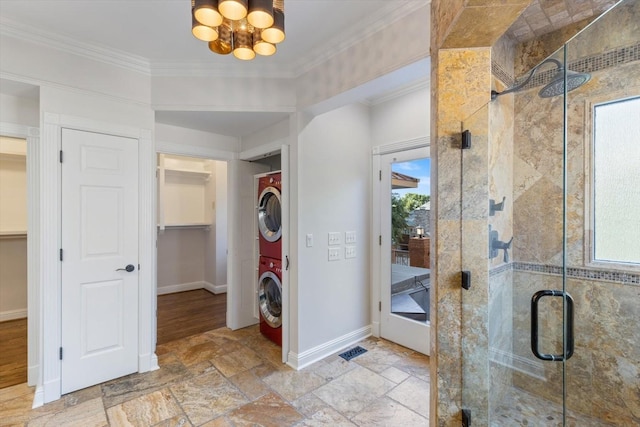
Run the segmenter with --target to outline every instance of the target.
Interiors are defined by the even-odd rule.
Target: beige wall
[[[575,301],[576,352],[566,365],[568,409],[617,425],[640,425],[640,390],[638,381],[640,345],[640,287],[639,270],[591,264],[589,240],[590,229],[589,214],[591,134],[591,108],[593,103],[614,100],[640,94],[640,59],[633,59],[599,69],[603,52],[633,44],[640,45],[640,2],[629,2],[602,18],[568,44],[569,64],[578,59],[587,67],[595,68],[588,83],[567,95],[567,252],[568,280],[565,288]],[[562,289],[563,241],[563,96],[547,99],[538,98],[539,86],[515,95],[513,220],[515,237],[513,255],[517,264],[513,276],[513,305],[514,353],[524,360],[539,364],[528,349],[530,321],[527,308],[532,294],[538,289]],[[541,378],[526,372],[514,372],[513,384],[523,389],[557,402],[562,397],[561,364],[544,362]],[[540,311],[541,349],[546,353],[561,353],[561,300],[545,303]],[[508,102],[506,96],[499,103]]]
[[[26,238],[27,222],[26,151],[26,141],[19,139],[0,137],[0,321],[26,317],[27,301],[27,242]]]

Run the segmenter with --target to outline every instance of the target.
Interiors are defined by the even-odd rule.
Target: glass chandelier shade
[[[285,40],[284,25],[284,0],[191,0],[192,12],[192,34],[197,38],[208,43],[209,48],[212,52],[224,55],[233,53],[236,58],[244,60],[252,60],[257,54],[264,56],[273,55],[277,50],[275,45]]]

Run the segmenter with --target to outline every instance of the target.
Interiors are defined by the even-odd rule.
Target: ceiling
[[[260,57],[248,62],[237,60],[232,55],[222,56],[211,53],[205,43],[193,38],[190,29],[190,0],[0,0],[0,34],[8,34],[76,52],[88,52],[134,70],[152,75],[175,75],[296,77],[341,50],[353,44],[392,21],[398,20],[429,4],[431,0],[285,0],[287,39],[279,45],[277,53],[270,57]],[[534,0],[508,32],[517,41],[527,40],[573,22],[595,15],[613,4],[616,0]],[[239,137],[250,134],[286,118],[289,113],[277,112],[247,112],[157,111],[157,122]],[[361,100],[375,100],[398,88],[393,86],[392,79],[382,79],[376,84],[368,85],[367,90],[356,92]],[[2,91],[20,92],[27,89],[9,85],[2,80]],[[417,81],[423,80],[429,76],[420,69],[420,73],[409,76]],[[403,85],[411,84],[411,80],[403,80]]]
[[[260,57],[248,62],[237,60],[231,55],[222,56],[211,53],[204,42],[197,40],[191,33],[191,0],[0,0],[0,24],[2,32],[76,52],[90,52],[125,67],[152,75],[296,77],[336,52],[348,47],[364,37],[430,3],[430,0],[285,0],[285,6],[287,39],[279,45],[277,53],[270,57]],[[247,112],[157,111],[156,120],[162,123],[237,137],[248,135],[288,117],[288,112]],[[362,99],[380,96],[393,88],[389,86],[378,85],[362,95]]]

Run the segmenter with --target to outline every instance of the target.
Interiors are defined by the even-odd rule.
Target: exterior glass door
[[[381,219],[382,223],[381,288],[381,313],[380,328],[382,337],[425,354],[429,354],[430,334],[429,312],[430,286],[430,162],[428,149],[417,149],[381,156]]]

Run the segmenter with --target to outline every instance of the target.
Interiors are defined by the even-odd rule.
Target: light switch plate
[[[306,247],[313,247],[313,234],[310,233],[306,235]]]
[[[341,251],[339,247],[333,247],[328,249],[328,260],[331,261],[335,261],[340,260],[341,256]]]
[[[356,243],[356,231],[349,231],[345,232],[345,244],[352,244]]]
[[[345,246],[345,259],[355,258],[356,256],[356,246]]]
[[[328,235],[328,244],[331,246],[336,245],[340,245],[341,243],[341,233],[337,232],[329,232]]]

